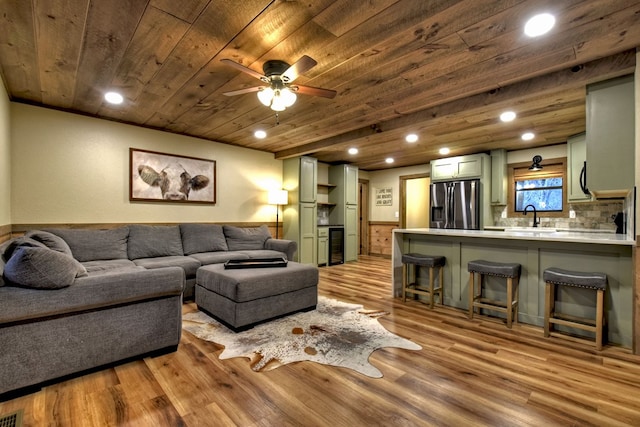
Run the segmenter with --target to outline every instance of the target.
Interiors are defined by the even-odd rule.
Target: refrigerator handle
[[[445,216],[445,228],[451,228],[453,221],[453,187],[447,183],[446,189],[446,193]]]

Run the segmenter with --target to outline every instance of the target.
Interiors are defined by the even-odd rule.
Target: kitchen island
[[[402,254],[413,252],[431,255],[441,255],[447,257],[444,269],[444,305],[468,310],[469,274],[467,270],[467,262],[481,258],[488,261],[521,263],[522,269],[519,285],[519,299],[518,318],[520,322],[542,326],[544,318],[544,303],[545,285],[542,272],[548,267],[557,267],[569,270],[601,272],[608,275],[608,287],[605,295],[606,331],[608,342],[631,348],[633,344],[633,308],[634,292],[633,249],[636,242],[625,235],[606,233],[535,230],[528,229],[500,231],[494,230],[450,230],[426,229],[397,229],[393,231],[392,274],[394,297],[402,297]],[[569,293],[559,289],[557,308],[573,315],[595,316],[594,292],[576,287]],[[506,299],[503,281],[490,276],[485,283],[487,296],[502,300]]]

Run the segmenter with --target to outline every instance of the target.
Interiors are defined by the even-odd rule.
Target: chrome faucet
[[[523,211],[523,215],[526,215],[530,207],[533,211],[533,227],[537,227],[539,223],[539,219],[537,217],[537,212],[535,206],[531,204],[530,204],[526,206],[525,207]]]

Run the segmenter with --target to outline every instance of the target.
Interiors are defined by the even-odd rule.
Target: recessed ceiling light
[[[522,140],[527,141],[532,140],[535,136],[535,134],[531,132],[527,132],[523,134],[522,133],[522,137],[521,135]]]
[[[385,161],[388,164],[392,164],[394,161],[394,159],[389,157],[390,158],[386,158]]]
[[[124,100],[122,95],[116,92],[108,92],[104,94],[104,99],[108,102],[112,104],[121,104]]]
[[[264,130],[258,130],[254,132],[254,136],[259,139],[262,139],[266,138],[267,134]]]
[[[418,139],[418,135],[414,134],[408,134],[405,138],[405,140],[409,143],[415,143]]]
[[[358,153],[358,149],[354,147],[350,148],[349,147],[348,152],[349,154],[354,155]]]
[[[541,13],[530,18],[525,25],[524,32],[527,36],[532,37],[536,37],[545,34],[551,30],[555,24],[555,17],[548,13]]]
[[[448,154],[450,153],[450,149],[445,147],[439,149],[439,154],[444,155]]]
[[[516,113],[512,111],[504,111],[500,116],[500,120],[503,122],[509,122],[513,121],[516,117]]]

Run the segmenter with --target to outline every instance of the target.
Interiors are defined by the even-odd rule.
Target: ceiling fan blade
[[[234,96],[253,92],[257,92],[264,87],[258,86],[258,87],[254,87],[237,90],[228,92],[224,92],[223,95],[228,96]]]
[[[297,62],[292,65],[282,74],[282,78],[284,82],[288,83],[292,82],[301,75],[312,68],[317,65],[316,61],[310,57],[304,54]]]
[[[265,76],[251,69],[233,61],[229,59],[223,59],[220,61],[235,68],[256,78],[268,82],[268,78]]]
[[[315,96],[319,96],[327,98],[332,99],[336,96],[337,92],[333,90],[326,89],[313,87],[309,86],[295,85],[295,91],[301,94]]]

